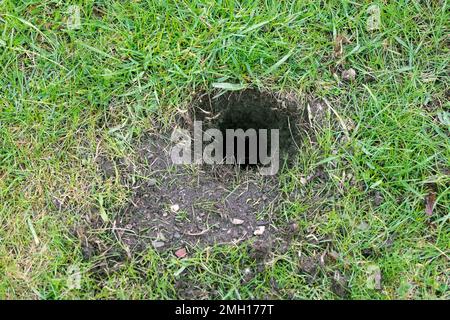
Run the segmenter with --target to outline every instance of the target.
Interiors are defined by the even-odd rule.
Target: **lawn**
[[[22,1],[2,0],[0,10],[0,299],[166,299],[189,298],[232,299],[450,299],[450,229],[449,222],[450,194],[449,13],[447,1],[158,1],[154,0],[112,1]],[[255,257],[254,238],[235,244],[185,246],[187,256],[180,258],[173,249],[161,250],[149,245],[134,251],[123,242],[119,220],[134,197],[133,185],[149,180],[144,171],[125,169],[141,167],[140,151],[149,133],[169,131],[180,116],[188,111],[196,93],[252,88],[293,97],[307,110],[311,127],[301,144],[294,166],[283,166],[276,179],[281,202],[272,230],[289,230],[259,257]],[[113,173],[105,175],[105,159],[109,159]]]

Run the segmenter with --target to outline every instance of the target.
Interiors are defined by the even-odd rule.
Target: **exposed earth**
[[[129,205],[120,216],[118,223],[121,238],[131,251],[141,251],[150,245],[159,250],[178,248],[187,245],[237,244],[250,238],[267,241],[277,237],[277,211],[280,200],[278,176],[262,176],[255,166],[240,166],[223,164],[211,165],[174,165],[170,158],[170,149],[173,144],[170,140],[170,133],[164,134],[154,132],[146,136],[141,142],[140,159],[146,178],[143,183],[133,188],[134,195]],[[177,125],[190,131],[194,119],[204,120],[205,128],[217,127],[223,129],[280,128],[280,147],[282,155],[295,155],[295,146],[299,143],[300,127],[305,125],[300,122],[305,110],[293,101],[285,98],[276,98],[268,93],[260,93],[254,90],[224,94],[217,98],[207,94],[200,95],[195,99],[189,112]]]

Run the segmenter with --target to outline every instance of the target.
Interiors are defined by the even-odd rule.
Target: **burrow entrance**
[[[304,111],[300,109],[296,101],[281,98],[267,92],[263,92],[253,89],[249,89],[241,91],[225,93],[218,96],[211,94],[201,94],[194,103],[189,116],[195,121],[203,121],[203,130],[218,129],[222,133],[223,141],[223,148],[220,153],[225,164],[227,158],[231,155],[236,164],[247,167],[261,166],[267,163],[267,158],[278,148],[281,160],[287,160],[297,152],[300,144],[299,139],[304,116]],[[248,134],[242,139],[237,135],[228,135],[227,130],[237,133],[239,129]],[[274,129],[278,129],[278,142],[276,147],[271,133]],[[238,150],[239,143],[242,143],[243,148]]]
[[[170,138],[171,133],[152,132],[142,139],[140,148],[141,176],[146,178],[138,185],[133,186],[134,195],[118,221],[121,232],[120,239],[133,251],[141,251],[150,246],[160,250],[170,250],[188,246],[237,243],[251,239],[265,242],[278,237],[281,198],[278,175],[262,175],[256,170],[241,170],[241,166],[223,165],[174,165],[171,160],[170,151],[174,143]],[[181,126],[187,129],[192,129],[193,123],[198,120],[203,121],[203,129],[216,128],[222,132],[227,129],[279,129],[280,156],[285,157],[296,153],[302,126],[303,110],[295,100],[253,90],[226,93],[217,97],[213,94],[205,94],[197,95],[188,113],[185,112]]]

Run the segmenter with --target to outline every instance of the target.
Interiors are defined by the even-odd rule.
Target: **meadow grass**
[[[2,1],[0,10],[0,298],[8,299],[178,298],[187,287],[195,297],[232,299],[271,298],[341,299],[335,288],[341,276],[346,279],[347,299],[407,299],[449,298],[450,249],[449,224],[450,193],[449,162],[449,13],[446,1],[158,1]],[[102,179],[97,160],[102,156],[135,161],[135,144],[157,119],[168,126],[179,112],[187,109],[193,92],[211,90],[217,82],[297,94],[305,104],[312,98],[323,101],[325,112],[313,146],[305,142],[296,167],[282,171],[280,191],[285,194],[300,193],[298,198],[284,202],[281,219],[298,222],[300,233],[284,252],[273,252],[261,271],[243,245],[190,249],[187,259],[177,259],[171,252],[159,253],[151,248],[116,263],[118,240],[111,236],[112,221],[129,200],[132,192],[118,178]],[[319,263],[315,276],[301,271],[301,257],[323,257],[325,253],[334,257],[332,263]],[[103,253],[86,259],[82,244],[84,238],[96,238]],[[375,3],[381,10],[381,25],[368,31],[368,7]],[[75,29],[67,27],[69,4],[80,7],[81,25]],[[304,183],[305,178],[319,168],[328,178],[326,182]],[[432,187],[437,192],[432,214],[426,215],[424,202]],[[341,71],[355,69],[355,81],[344,81]],[[73,267],[80,275],[80,287],[70,285]],[[109,222],[90,223],[99,219],[99,200]],[[373,284],[373,277],[381,274],[381,288]],[[254,276],[244,281],[249,269]]]

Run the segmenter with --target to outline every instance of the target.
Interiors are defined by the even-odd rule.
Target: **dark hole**
[[[203,121],[203,131],[213,127],[220,130],[224,138],[223,155],[232,154],[237,163],[244,166],[250,166],[261,165],[263,159],[260,156],[260,151],[261,145],[266,141],[260,135],[260,129],[267,129],[267,153],[269,156],[272,149],[271,130],[275,129],[279,129],[279,146],[280,158],[284,159],[290,155],[297,151],[298,146],[301,121],[303,113],[297,103],[281,98],[277,98],[270,94],[252,89],[228,93],[215,97],[211,94],[205,94],[201,95],[194,106],[193,119],[199,121]],[[245,157],[238,153],[237,147],[238,143],[238,138],[234,138],[234,151],[227,150],[227,129],[237,130],[241,129],[245,132],[250,129],[254,129],[256,136],[256,144],[253,145],[254,139],[245,136],[243,143],[245,151]],[[250,150],[256,150],[256,163],[254,163],[255,158],[250,157]]]

